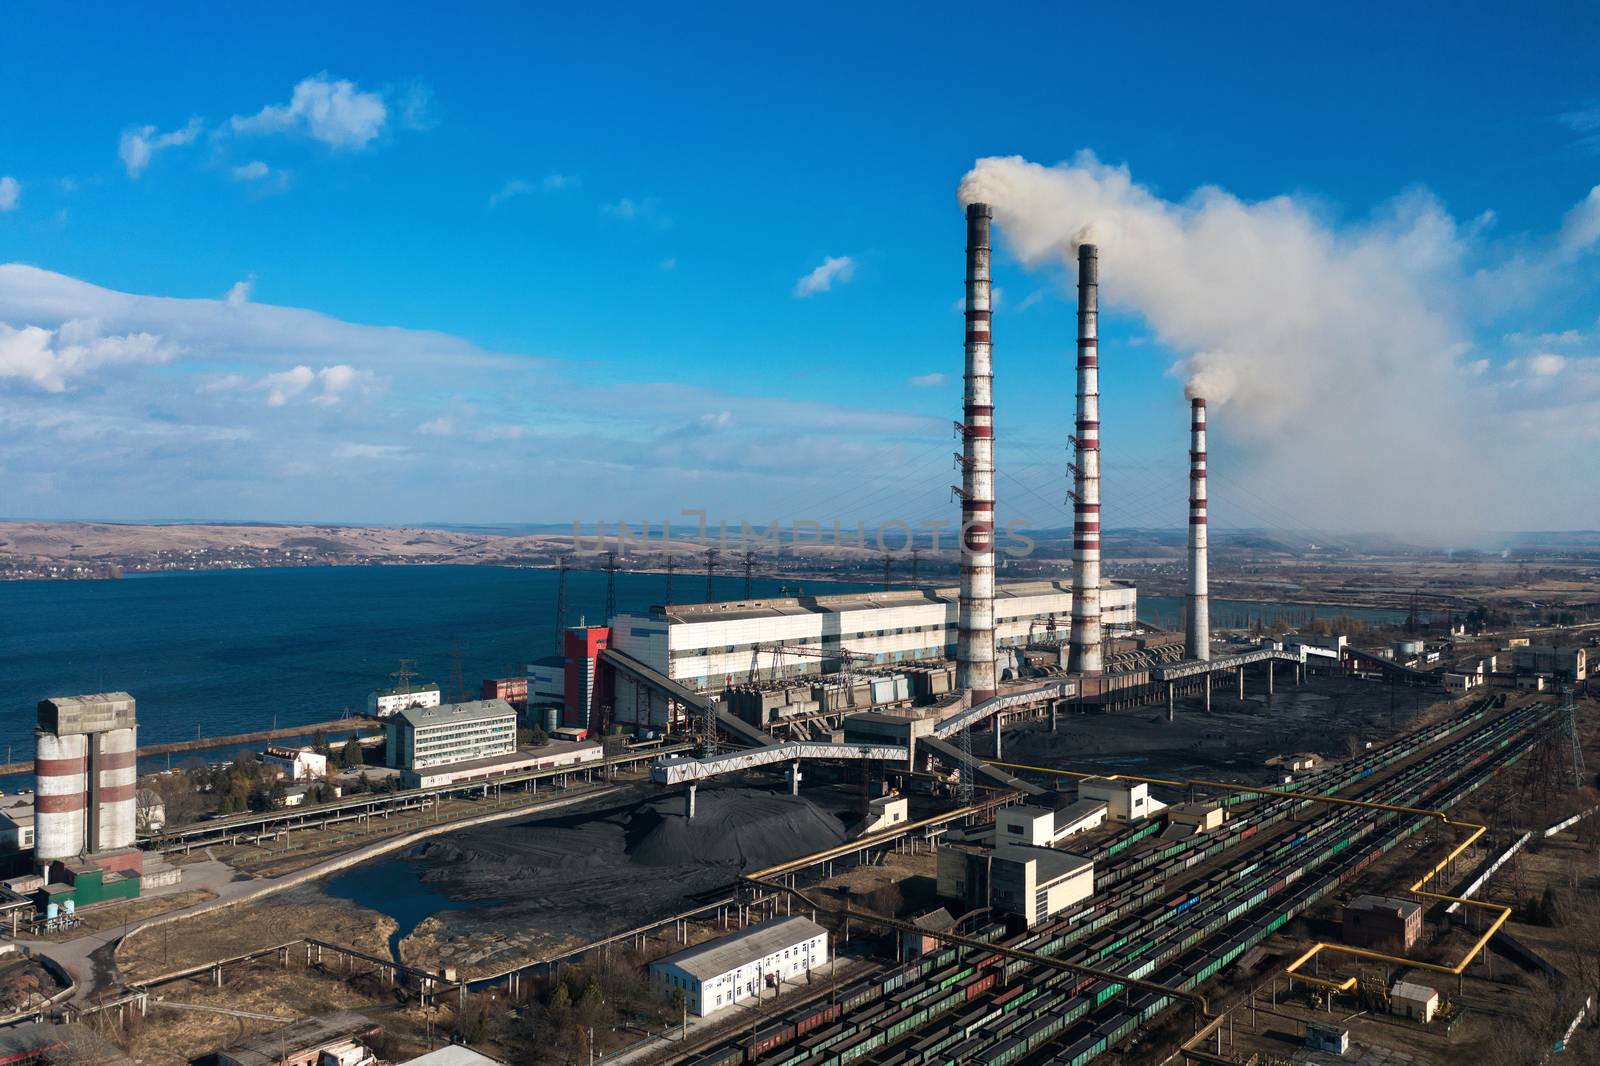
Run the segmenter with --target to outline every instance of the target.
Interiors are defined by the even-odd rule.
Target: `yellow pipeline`
[[[1355,977],[1339,981],[1298,973],[1299,969],[1323,951],[1331,951],[1394,964],[1456,975],[1462,974],[1474,957],[1511,916],[1511,907],[1426,891],[1421,887],[1487,832],[1487,825],[1450,819],[1445,812],[1390,804],[1197,779],[1180,781],[1123,774],[1096,774],[991,760],[982,760],[1000,768],[1082,779],[1097,778],[1159,785],[1176,788],[1203,788],[1242,792],[1436,818],[1443,824],[1472,830],[1469,836],[1407,890],[1411,894],[1498,912],[1489,928],[1471,947],[1456,965],[1449,966],[1338,944],[1318,942],[1285,969],[1292,979],[1346,993],[1358,983]]]

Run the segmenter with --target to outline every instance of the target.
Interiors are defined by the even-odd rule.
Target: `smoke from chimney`
[[[965,365],[961,507],[961,576],[958,625],[957,688],[970,693],[973,704],[993,696],[997,690],[994,637],[994,499],[990,239],[991,211],[986,203],[971,203],[966,207],[967,235],[966,264]]]

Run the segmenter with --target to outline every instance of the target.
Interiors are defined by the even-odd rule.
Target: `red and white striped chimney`
[[[1188,538],[1189,578],[1187,599],[1186,648],[1187,657],[1196,660],[1210,660],[1208,576],[1206,400],[1195,396],[1191,402],[1190,485]]]
[[[1100,553],[1100,435],[1098,377],[1097,304],[1098,271],[1097,246],[1085,243],[1078,248],[1078,320],[1076,454],[1074,485],[1074,575],[1069,657],[1069,672],[1087,676],[1098,676],[1103,673],[1102,647]]]
[[[990,241],[991,211],[985,202],[967,205],[965,340],[965,374],[962,465],[963,469],[961,524],[961,579],[958,623],[957,688],[970,693],[973,704],[993,696],[997,690],[994,636],[994,499]]]

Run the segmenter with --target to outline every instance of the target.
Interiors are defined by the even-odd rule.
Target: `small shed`
[[[1439,1005],[1439,992],[1431,987],[1404,981],[1398,981],[1392,986],[1390,997],[1390,1014],[1416,1020],[1426,1024],[1430,1022]]]

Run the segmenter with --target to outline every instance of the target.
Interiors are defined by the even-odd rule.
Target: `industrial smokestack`
[[[966,208],[967,232],[965,336],[965,375],[962,466],[961,577],[958,626],[957,687],[970,693],[974,704],[996,693],[994,629],[994,522],[990,238],[991,212],[986,203],[971,203]]]
[[[1210,660],[1208,573],[1206,399],[1196,397],[1191,399],[1190,485],[1188,549],[1189,562],[1188,609],[1186,629],[1186,652],[1189,659]]]
[[[1095,677],[1103,673],[1101,610],[1100,547],[1100,429],[1098,399],[1097,293],[1098,277],[1097,247],[1092,244],[1081,244],[1078,256],[1078,326],[1076,456],[1074,484],[1074,570],[1069,672]]]

